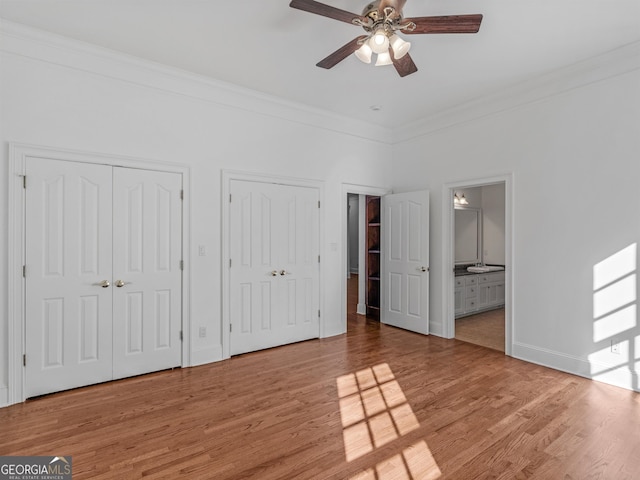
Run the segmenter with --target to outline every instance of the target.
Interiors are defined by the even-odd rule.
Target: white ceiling
[[[363,64],[352,55],[329,71],[316,67],[317,62],[364,31],[359,27],[290,8],[287,0],[34,0],[0,0],[0,16],[5,19],[189,71],[307,105],[388,127],[403,125],[527,80],[640,40],[640,0],[408,0],[404,10],[405,17],[482,13],[484,17],[479,34],[405,36],[412,44],[411,55],[419,69],[416,73],[401,79],[392,66],[378,67]],[[325,0],[327,4],[359,14],[367,0]],[[381,107],[380,111],[372,111],[373,104]]]

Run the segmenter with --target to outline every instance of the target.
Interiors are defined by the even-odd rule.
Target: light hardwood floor
[[[168,371],[60,393],[0,409],[0,455],[73,455],[74,480],[91,479],[179,478],[192,479],[374,479],[378,480],[477,479],[640,479],[640,395],[510,358],[499,352],[459,341],[410,333],[350,314],[348,334],[242,355],[223,362],[193,368]]]
[[[455,320],[455,337],[456,339],[494,349],[503,352],[505,351],[505,309],[501,308],[465,317],[459,318]]]

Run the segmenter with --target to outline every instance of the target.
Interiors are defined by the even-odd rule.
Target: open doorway
[[[369,320],[379,321],[380,315],[380,196],[348,193],[347,202],[347,320],[356,321],[365,317]]]
[[[512,323],[510,306],[511,236],[510,208],[511,189],[510,176],[497,179],[451,185],[445,191],[445,220],[449,220],[450,229],[445,229],[445,259],[452,268],[445,269],[452,274],[445,276],[447,336],[497,350],[511,355],[511,327]]]
[[[378,243],[379,239],[380,220],[372,217],[367,207],[373,199],[377,199],[378,209],[381,196],[390,192],[386,189],[353,185],[343,185],[343,211],[345,215],[343,223],[343,252],[345,252],[343,264],[344,279],[343,290],[343,314],[345,329],[349,329],[360,324],[364,325],[371,322],[378,323],[379,319],[380,291],[379,287],[375,289],[375,284],[379,284],[379,262],[376,270],[373,260],[376,255],[379,261],[379,242],[377,249],[369,238],[373,236],[372,229],[378,228]]]

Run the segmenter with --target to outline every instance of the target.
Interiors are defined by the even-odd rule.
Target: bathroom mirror
[[[454,219],[455,223],[455,265],[473,264],[482,263],[482,211],[480,208],[466,207],[456,207]]]

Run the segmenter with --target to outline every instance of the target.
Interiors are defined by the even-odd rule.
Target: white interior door
[[[113,231],[113,323],[114,335],[113,374],[115,379],[180,366],[181,362],[181,296],[182,272],[180,267],[182,246],[181,242],[182,204],[181,200],[182,178],[180,174],[117,167],[113,169],[114,200]]]
[[[429,334],[428,300],[429,282],[429,191],[420,191],[382,196],[381,205],[381,322],[387,324],[424,334]]]
[[[319,194],[318,189],[247,181],[231,180],[230,185],[231,198],[230,217],[230,353],[234,355],[318,337],[319,333]]]
[[[26,200],[26,397],[30,397],[181,365],[181,254],[182,208],[180,196],[182,177],[176,174],[29,157],[26,162],[27,187]]]
[[[30,397],[112,379],[112,292],[105,282],[111,282],[112,260],[111,226],[112,212],[112,180],[111,167],[29,157],[26,162],[28,185],[26,208],[26,396]]]

